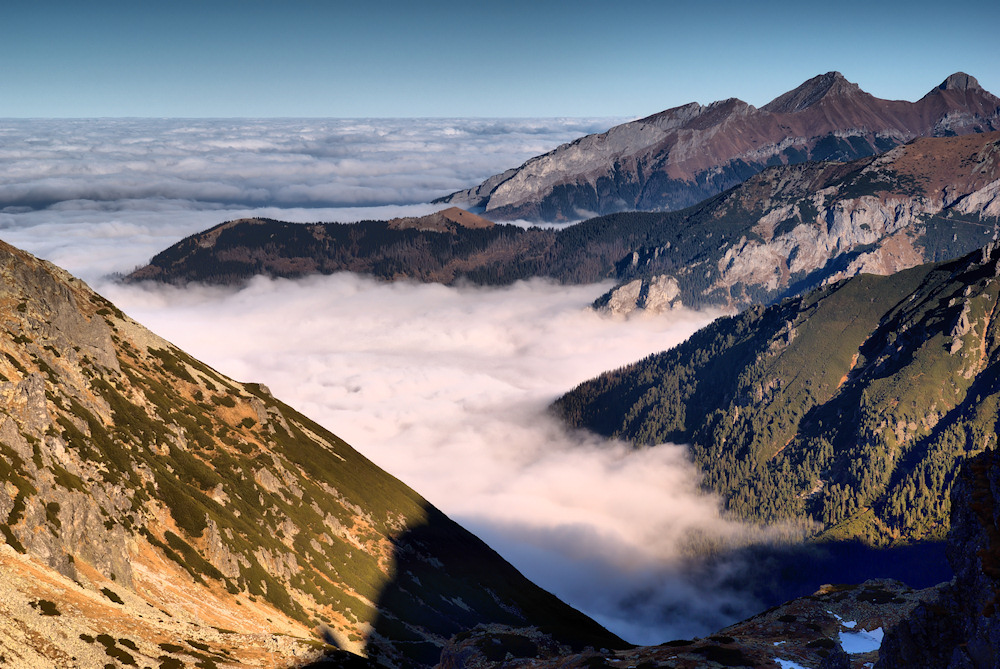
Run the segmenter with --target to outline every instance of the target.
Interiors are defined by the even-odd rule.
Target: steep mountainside
[[[1000,232],[1000,132],[946,138],[919,139],[881,155],[844,164],[824,162],[767,169],[736,188],[698,206],[674,229],[662,226],[619,267],[618,278],[632,278],[615,290],[654,292],[657,282],[677,285],[680,299],[690,304],[711,303],[739,306],[768,301],[862,272],[887,274],[919,264],[955,258],[980,246]],[[620,311],[649,306],[612,291],[599,302]],[[614,221],[642,220],[656,215],[620,214],[608,218]]]
[[[767,308],[754,307],[735,317],[719,319],[678,347],[589,381],[558,400],[553,407],[571,424],[629,440],[637,444],[687,443],[708,487],[720,493],[732,514],[754,520],[808,519],[820,524],[829,538],[858,538],[875,545],[943,537],[948,528],[948,494],[959,466],[968,457],[996,444],[1000,404],[1000,265],[1000,249],[992,245],[953,262],[916,267],[887,277],[861,275]]]
[[[0,243],[0,482],[0,570],[0,656],[13,666],[102,666],[108,662],[162,666],[289,666],[340,648],[373,657],[390,666],[429,666],[437,663],[441,646],[454,634],[479,623],[528,624],[553,633],[565,643],[621,646],[620,640],[531,583],[477,539],[325,429],[273,398],[262,385],[237,384],[142,328],[84,285],[55,267]]]
[[[884,274],[925,262],[949,259],[978,248],[996,233],[1000,215],[1000,132],[946,138],[920,139],[879,156],[845,164],[826,162],[769,168],[738,187],[685,211],[665,213],[621,213],[594,219],[557,231],[482,223],[477,227],[431,223],[431,217],[389,222],[302,225],[255,219],[231,222],[190,237],[164,251],[128,278],[134,280],[240,282],[258,273],[285,276],[344,270],[368,273],[385,279],[407,278],[448,283],[460,280],[483,284],[503,284],[530,277],[548,277],[571,284],[616,279],[622,284],[599,302],[610,310],[663,309],[682,303],[690,305],[717,304],[739,306],[775,300],[837,278],[864,271]]]
[[[738,184],[768,166],[827,160],[845,161],[878,154],[917,137],[951,135],[1000,130],[1000,99],[982,89],[974,78],[961,72],[952,75],[917,102],[883,100],[873,97],[835,71],[811,79],[759,109],[734,98],[704,106],[692,103],[576,140],[489,179],[478,186],[443,197],[440,201],[478,209],[494,220],[521,218],[538,221],[567,221],[627,210],[676,210],[689,206]]]
[[[944,669],[1000,666],[1000,522],[1000,453],[995,449],[976,456],[964,466],[952,492],[952,530],[948,538],[949,559],[956,577],[931,593],[922,604],[888,633],[880,651],[878,669],[906,669],[910,667],[940,667]]]

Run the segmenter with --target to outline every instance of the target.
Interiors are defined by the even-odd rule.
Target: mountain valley
[[[949,526],[948,492],[965,459],[996,446],[1000,381],[997,377],[996,310],[1000,296],[1000,249],[993,243],[956,261],[920,266],[887,276],[859,275],[765,308],[757,306],[730,318],[720,318],[676,348],[588,381],[558,400],[553,408],[571,424],[648,447],[664,442],[689,443],[693,459],[705,475],[704,485],[722,495],[730,512],[761,523],[793,519],[815,521],[824,538],[855,539],[877,545],[943,538]]]
[[[581,138],[439,201],[439,212],[354,223],[289,223],[263,207],[182,239],[130,273],[104,282],[143,300],[190,300],[202,314],[224,304],[280,324],[273,360],[313,393],[349,398],[314,421],[280,400],[263,384],[237,382],[148,330],[65,270],[0,241],[0,574],[0,667],[384,667],[404,669],[781,667],[795,669],[1000,666],[1000,202],[1000,101],[968,74],[955,73],[917,102],[880,100],[831,71],[757,108],[738,100],[686,105]],[[420,491],[492,543],[506,532],[529,535],[518,559],[549,559],[543,571],[607,578],[596,598],[613,616],[539,587],[493,549],[410,488],[327,428],[347,429],[339,411],[377,396],[388,404],[433,382],[450,391],[400,414],[376,408],[365,427],[403,417],[398,439],[427,471],[448,467],[473,480],[492,460],[449,461],[441,443],[433,457],[415,447],[414,434],[430,434],[431,412],[455,404],[449,448],[488,449],[518,464],[531,486],[494,485],[487,498],[498,507],[540,505],[533,485],[556,499],[536,526],[511,513],[500,526]],[[632,351],[608,328],[679,322],[691,307],[717,318],[684,341],[665,325],[649,338],[660,352],[565,389],[606,366],[596,346]],[[766,610],[707,635],[636,646],[611,621],[623,611],[662,621],[722,612],[732,622],[756,609]],[[489,298],[499,292],[539,303],[531,317],[547,323],[502,337],[469,317],[470,307],[420,297],[459,293],[497,313],[501,330],[525,315]],[[337,356],[373,357],[374,346],[351,347],[342,327],[393,341],[393,356],[427,359],[426,367],[399,366],[375,381]],[[367,312],[386,306],[367,285],[388,287],[412,309],[382,312],[369,333],[333,288],[342,276]],[[482,413],[503,413],[508,423],[536,420],[521,407],[530,396],[542,437],[536,453],[526,430],[467,429]],[[467,352],[439,344],[453,336],[502,353],[463,361],[485,380],[475,387],[443,362]],[[564,511],[582,494],[621,508],[592,524]],[[574,293],[573,318],[559,323],[538,287]],[[212,337],[254,339],[247,319],[212,320]],[[509,371],[511,355],[557,380],[540,390]],[[572,378],[538,360],[563,355],[557,347],[533,349],[531,339],[549,339],[571,351]],[[430,330],[412,314],[444,323],[429,349],[415,346],[409,332]],[[108,239],[142,232],[109,219],[132,205],[109,206]],[[304,286],[309,309],[275,308]],[[652,505],[676,505],[688,524],[654,513]],[[587,326],[604,335],[589,351],[577,341]],[[630,475],[628,498],[606,468]],[[198,326],[179,308],[170,316],[194,331]],[[612,530],[643,516],[627,539]],[[543,456],[574,451],[608,460]],[[604,515],[599,502],[573,511]],[[684,467],[666,468],[673,452]],[[673,600],[656,591],[685,590]]]

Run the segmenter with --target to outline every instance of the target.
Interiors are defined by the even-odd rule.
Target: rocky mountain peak
[[[973,77],[963,72],[956,72],[945,79],[938,87],[939,90],[956,90],[960,91],[975,90],[982,90],[977,80]]]
[[[762,108],[765,111],[773,113],[797,113],[809,108],[823,100],[831,97],[835,98],[848,97],[862,91],[857,85],[847,80],[840,72],[832,71],[808,80],[798,87],[776,98]]]
[[[770,165],[832,160],[844,162],[885,152],[916,137],[963,135],[1000,130],[1000,101],[965,73],[956,73],[917,102],[881,99],[867,93],[836,70],[812,78],[759,108],[731,99],[705,105],[691,103],[576,140],[463,191],[459,191],[435,201],[469,207],[496,221],[519,219],[562,222],[622,211],[672,211],[691,206],[738,184]]]

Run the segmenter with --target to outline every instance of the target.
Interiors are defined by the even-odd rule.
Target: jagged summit
[[[963,72],[956,72],[945,79],[937,88],[940,90],[957,90],[961,91],[974,90],[982,90],[982,89],[977,79]]]
[[[793,90],[779,96],[760,109],[772,113],[797,113],[809,108],[825,99],[851,96],[863,92],[857,85],[847,80],[840,72],[833,71],[814,77]]]
[[[965,73],[956,73],[917,102],[881,99],[869,94],[835,70],[812,78],[759,109],[734,99],[708,104],[690,103],[568,143],[464,191],[457,192],[436,201],[472,208],[495,221],[518,219],[564,222],[628,210],[669,211],[691,206],[740,183],[769,166],[828,160],[843,162],[882,153],[918,137],[962,135],[1000,129],[1000,101]]]

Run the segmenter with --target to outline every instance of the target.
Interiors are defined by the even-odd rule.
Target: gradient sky
[[[738,97],[758,106],[815,75],[834,70],[881,98],[916,100],[954,71],[966,71],[993,93],[1000,93],[1000,57],[995,31],[1000,22],[1000,4],[994,0],[938,2],[708,2],[700,3],[642,0],[505,1],[313,0],[94,0],[90,2],[35,0],[3,8],[4,37],[0,42],[0,117],[303,117],[476,117],[641,116],[689,102]]]

